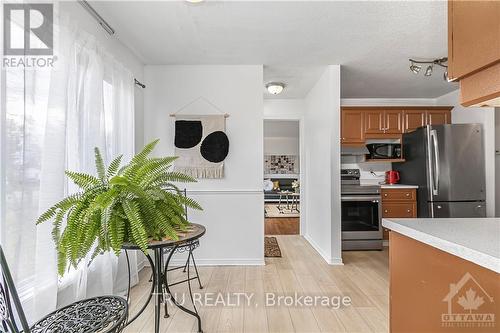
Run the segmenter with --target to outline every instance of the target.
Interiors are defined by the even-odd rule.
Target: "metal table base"
[[[169,268],[172,257],[179,247],[182,247],[191,241],[195,241],[205,233],[205,229],[203,226],[192,224],[201,229],[198,233],[195,238],[188,238],[183,242],[179,242],[171,243],[165,242],[153,245],[149,248],[153,253],[154,259],[148,254],[146,255],[153,272],[150,292],[146,301],[142,307],[127,323],[128,326],[139,317],[144,311],[154,295],[154,323],[154,332],[159,333],[160,329],[161,303],[164,303],[165,318],[169,317],[168,312],[166,295],[168,295],[173,304],[186,313],[196,318],[198,327],[198,332],[203,333],[201,319],[196,308],[192,294],[191,281],[197,277],[191,277],[190,266],[190,259],[194,259],[192,255],[192,248],[189,248],[188,260],[186,264],[187,279],[173,283],[169,283],[168,278],[168,272],[177,268]],[[188,309],[179,303],[171,292],[170,287],[183,282],[187,282],[189,294],[193,306],[193,310]],[[130,292],[130,268],[128,254],[125,250],[128,268],[128,288],[127,301],[128,303]],[[170,250],[166,261],[164,264],[163,252],[164,248]],[[134,245],[123,247],[126,251],[128,249],[138,250]],[[196,275],[198,278],[198,273],[196,268]]]

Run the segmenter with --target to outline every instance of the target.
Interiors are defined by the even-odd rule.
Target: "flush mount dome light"
[[[280,94],[283,90],[285,86],[285,84],[278,82],[271,82],[267,84],[266,83],[266,88],[268,91],[270,93],[274,95]]]

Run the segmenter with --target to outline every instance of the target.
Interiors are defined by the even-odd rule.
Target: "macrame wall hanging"
[[[225,120],[229,115],[224,113],[215,105],[203,97],[199,97],[181,108],[170,116],[175,118],[175,135],[174,139],[175,151],[175,155],[179,157],[175,162],[174,170],[190,175],[195,178],[208,178],[215,179],[224,177],[224,161],[229,152],[229,140],[225,132],[226,130]],[[202,101],[216,110],[221,114],[209,115],[185,115],[180,113],[188,107],[198,101]]]

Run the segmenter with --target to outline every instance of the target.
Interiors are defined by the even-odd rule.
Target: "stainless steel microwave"
[[[391,143],[373,143],[371,144],[367,144],[366,146],[368,150],[371,159],[397,159],[401,158],[401,144]]]

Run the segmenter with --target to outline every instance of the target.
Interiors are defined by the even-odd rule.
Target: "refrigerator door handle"
[[[430,133],[432,140],[434,157],[432,175],[432,189],[433,195],[438,195],[439,183],[439,173],[440,175],[439,166],[439,148],[436,130],[431,130]]]

